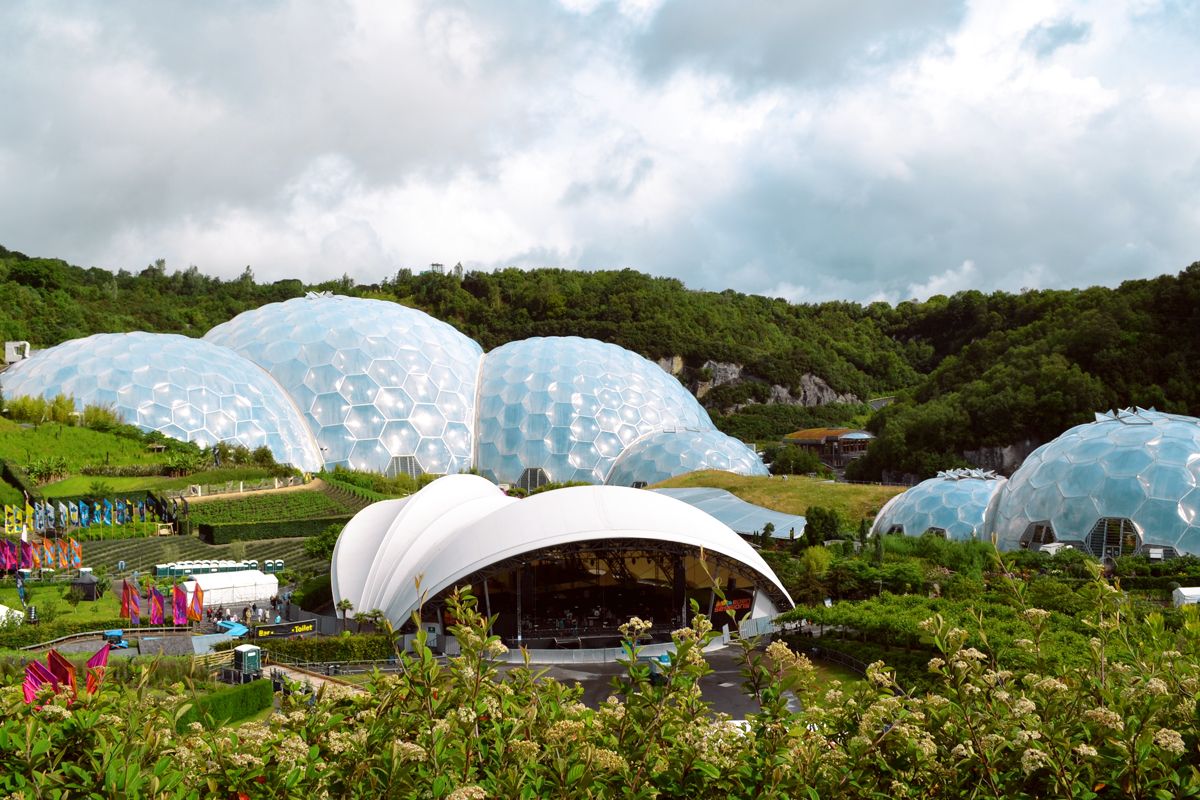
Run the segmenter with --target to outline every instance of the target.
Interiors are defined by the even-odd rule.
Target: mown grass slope
[[[834,508],[846,519],[854,523],[874,516],[887,500],[903,491],[904,487],[840,483],[801,476],[748,477],[721,471],[700,471],[679,476],[654,485],[649,488],[696,488],[707,487],[724,489],[746,501],[784,513],[803,515],[809,507]]]

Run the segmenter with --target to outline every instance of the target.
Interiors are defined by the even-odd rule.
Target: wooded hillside
[[[797,392],[803,376],[816,376],[837,393],[860,399],[895,394],[898,402],[872,415],[868,426],[881,437],[855,471],[857,478],[878,478],[884,470],[922,475],[963,461],[962,452],[1027,439],[1043,441],[1101,409],[1137,404],[1182,413],[1200,414],[1200,262],[1175,275],[1127,282],[1116,288],[983,294],[977,290],[896,305],[837,302],[801,304],[735,292],[694,292],[675,279],[656,278],[633,271],[503,270],[491,273],[461,270],[400,271],[374,285],[356,285],[348,277],[310,286],[295,279],[260,285],[248,267],[240,278],[225,281],[202,274],[196,267],[172,271],[161,261],[136,271],[75,267],[56,259],[35,258],[0,248],[0,338],[30,340],[37,348],[98,332],[141,330],[197,335],[243,311],[318,289],[387,300],[417,307],[458,327],[487,349],[528,336],[575,335],[611,341],[655,359],[681,357],[681,380],[694,388],[713,380],[707,362],[741,365],[741,379],[709,390],[703,399],[722,429],[749,438],[768,439],[802,426],[847,421],[866,412],[856,404],[819,408],[754,406],[769,399],[772,384]]]

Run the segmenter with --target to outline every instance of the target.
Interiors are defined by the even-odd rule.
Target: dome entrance
[[[1020,548],[1038,550],[1042,545],[1053,543],[1057,541],[1052,524],[1047,519],[1030,523],[1020,540]]]
[[[1104,560],[1115,559],[1123,555],[1132,555],[1141,547],[1141,537],[1133,521],[1126,518],[1106,517],[1098,520],[1087,536],[1085,542],[1088,550],[1098,558]]]

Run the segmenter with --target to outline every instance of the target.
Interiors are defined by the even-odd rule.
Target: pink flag
[[[11,559],[11,554],[10,543],[6,538],[0,541],[0,568],[7,570],[15,567],[15,563]]]
[[[152,625],[160,625],[164,624],[164,597],[157,587],[152,586],[150,592],[150,621]]]
[[[70,688],[72,697],[77,693],[76,678],[76,671],[74,666],[54,649],[50,649],[47,654],[47,665],[50,672],[54,675],[57,682]]]
[[[98,689],[102,681],[107,662],[111,644],[105,643],[101,649],[87,662],[87,672],[86,685],[88,694],[94,694]]]
[[[24,698],[27,703],[32,703],[36,697],[37,691],[47,684],[54,685],[57,689],[57,680],[53,673],[41,662],[35,661],[27,665],[23,686]]]
[[[173,588],[172,592],[173,598],[173,623],[176,625],[185,625],[188,623],[187,614],[187,596],[186,591],[182,585],[177,584]]]

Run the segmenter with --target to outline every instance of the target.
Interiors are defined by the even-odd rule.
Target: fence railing
[[[198,667],[210,672],[233,664],[233,650],[227,650],[225,651],[214,651],[209,653],[196,655],[192,656],[192,663],[193,667]]]

